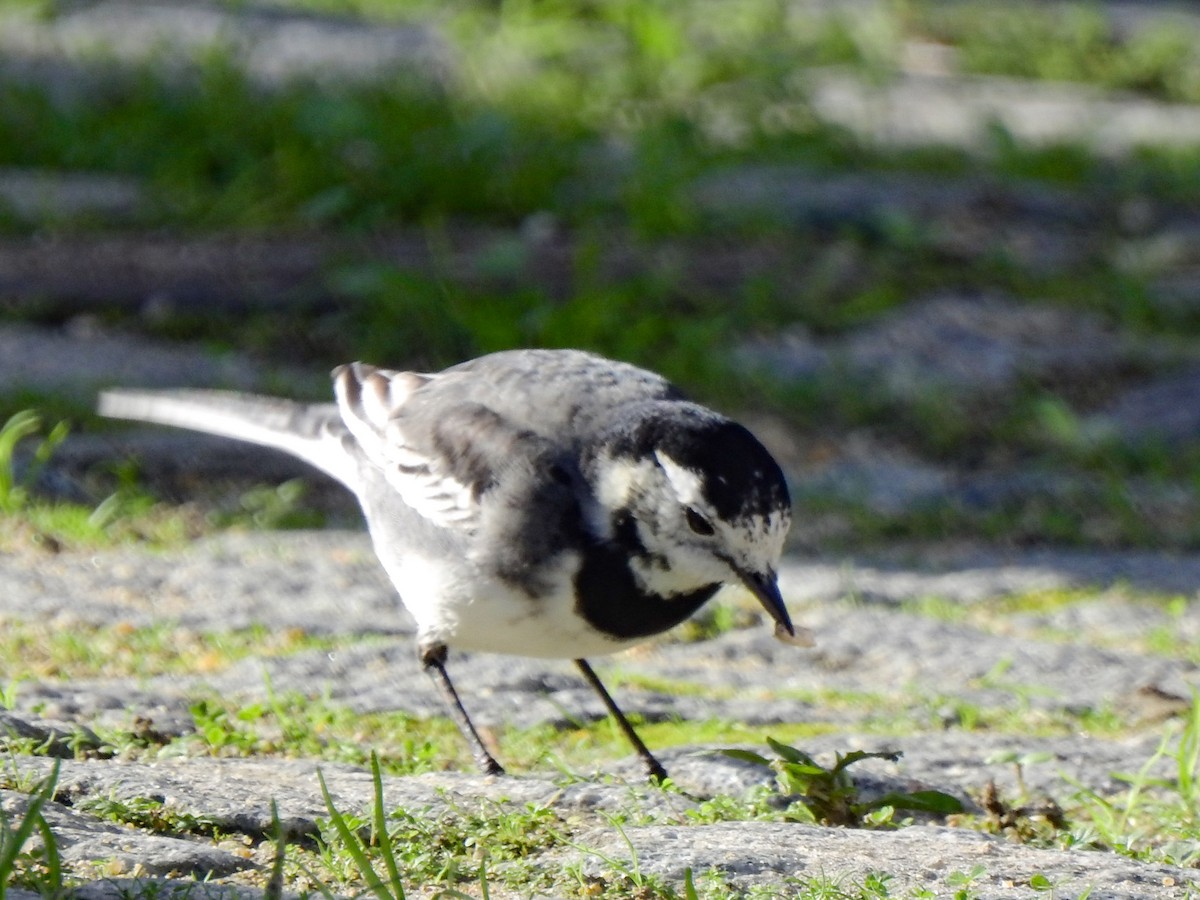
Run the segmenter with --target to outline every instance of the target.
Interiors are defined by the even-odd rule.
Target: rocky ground
[[[796,619],[816,631],[816,646],[808,651],[777,643],[764,626],[739,629],[702,642],[666,642],[606,664],[624,679],[689,686],[685,693],[625,686],[621,696],[650,721],[717,717],[745,722],[767,735],[777,723],[822,721],[837,727],[803,745],[821,758],[851,749],[902,751],[900,761],[864,764],[858,775],[863,792],[930,788],[953,793],[975,809],[988,781],[1012,801],[1062,801],[1086,788],[1106,795],[1123,789],[1117,773],[1136,772],[1154,757],[1165,725],[1198,686],[1195,664],[1137,648],[1164,626],[1186,641],[1200,629],[1194,606],[1179,616],[1132,598],[1127,588],[1171,589],[1196,583],[1200,559],[1049,553],[1036,557],[964,552],[917,564],[788,560],[782,583]],[[147,728],[169,736],[194,728],[189,703],[212,692],[248,703],[292,691],[363,710],[438,714],[440,700],[415,663],[409,628],[359,532],[221,536],[170,555],[137,550],[23,556],[5,561],[0,612],[6,617],[37,617],[65,628],[81,622],[171,623],[199,632],[255,623],[322,633],[391,635],[336,651],[250,659],[217,673],[152,678],[52,679],[22,684],[4,722],[20,734],[67,735],[76,727]],[[982,864],[972,887],[980,897],[1033,896],[1030,879],[1039,874],[1055,886],[1055,896],[1179,897],[1195,873],[1098,852],[1037,850],[973,832],[929,825],[882,833],[763,823],[686,825],[686,810],[713,796],[739,796],[771,779],[770,772],[719,756],[713,747],[687,746],[663,754],[682,795],[643,787],[636,759],[614,759],[569,786],[546,770],[489,779],[462,772],[385,779],[387,801],[410,810],[474,803],[481,797],[515,808],[537,802],[584,823],[576,848],[553,851],[541,864],[603,874],[609,857],[625,858],[630,840],[642,869],[674,880],[715,867],[735,886],[786,885],[788,877],[892,875],[892,888],[943,891]],[[324,811],[312,761],[279,759],[175,758],[151,762],[65,759],[49,815],[67,863],[106,860],[110,873],[85,894],[118,893],[130,875],[225,878],[263,861],[235,838],[269,832],[271,800],[292,828],[309,833]],[[566,664],[464,655],[454,660],[455,676],[483,726],[563,723],[564,715],[600,720],[604,710]],[[964,707],[1014,709],[1047,722],[1088,709],[1113,709],[1134,727],[1121,738],[1024,736],[956,728]],[[219,843],[120,827],[72,808],[90,800],[160,797],[177,812],[204,819],[235,835]],[[937,597],[964,609],[1028,590],[1111,585],[1128,585],[1052,611],[1012,612],[983,627],[928,616],[905,605],[915,598]],[[360,768],[322,765],[337,802],[350,811],[370,806],[370,778]],[[879,712],[815,699],[850,695],[868,692],[915,723],[902,734],[880,734],[873,723]],[[45,776],[53,760],[43,757],[10,757],[7,778]],[[614,830],[603,815],[632,807],[657,824]],[[6,791],[6,810],[20,811],[23,794]],[[1017,783],[1014,757],[1033,758]],[[1158,759],[1154,774],[1169,775],[1168,759]]]
[[[1004,455],[968,462],[916,451],[869,427],[801,441],[774,419],[754,423],[787,466],[801,510],[782,585],[794,617],[816,633],[813,649],[783,646],[752,621],[696,640],[669,639],[604,663],[626,705],[652,722],[717,719],[744,723],[764,738],[783,724],[820,723],[802,747],[824,761],[852,749],[902,751],[900,760],[856,766],[858,789],[868,795],[928,788],[955,794],[983,821],[989,782],[1011,810],[1125,791],[1119,772],[1172,776],[1172,760],[1158,752],[1198,689],[1200,557],[1194,555],[1200,486],[1185,477],[1137,478],[1118,487],[1148,550],[1066,549],[960,540],[833,552],[855,528],[843,505],[885,518],[927,508],[1004,510],[1038,504],[1064,510],[1082,547],[1130,543],[1104,506],[1113,481],[1085,468],[1032,471]],[[63,749],[95,729],[138,730],[168,739],[195,730],[191,704],[213,694],[249,704],[289,691],[367,712],[439,715],[441,702],[415,663],[409,624],[338,490],[313,481],[317,501],[344,530],[212,536],[182,550],[65,550],[37,543],[5,555],[0,570],[0,621],[224,631],[256,625],[341,638],[338,649],[255,655],[217,671],[98,679],[48,675],[16,685],[0,726],[63,755],[56,797],[44,810],[66,864],[89,879],[75,897],[260,895],[247,874],[270,867],[271,802],[295,835],[311,835],[326,812],[312,760],[272,758],[81,759]],[[59,394],[84,407],[103,385],[210,385],[323,395],[325,376],[242,355],[138,336],[142,327],[194,309],[318,311],[342,302],[334,269],[348,258],[434,271],[428,244],[419,233],[214,235],[138,231],[148,191],[135,181],[86,173],[0,170],[0,203],[15,222],[103,219],[118,231],[0,235],[0,385],[7,394]],[[632,866],[679,889],[686,872],[718,871],[736,893],[773,888],[786,897],[800,879],[890,876],[893,895],[998,897],[1176,898],[1200,893],[1197,870],[1138,861],[1106,851],[1036,849],[1013,839],[929,820],[890,832],[765,822],[695,823],[707,798],[751,796],[772,774],[714,752],[724,744],[679,746],[662,753],[680,792],[644,787],[635,759],[612,759],[568,779],[547,764],[497,780],[454,771],[384,779],[387,804],[432,815],[488,802],[503,810],[543,804],[573,824],[574,842],[542,852],[536,865],[612,883]],[[1055,385],[1073,405],[1064,440],[1076,447],[1200,441],[1200,351],[1194,340],[1166,339],[1089,308],[943,290],[835,335],[796,329],[729,349],[738,363],[784,381],[870,380],[900,406],[934,395],[979,411],[1030,383]],[[1102,258],[1148,278],[1153,314],[1192,322],[1200,296],[1200,218],[1195,209],[957,176],[835,175],[763,166],[710,173],[696,181],[696,201],[714,217],[763,217],[818,230],[832,222],[903,228],[919,222],[939,252],[960,257],[998,248],[1032,271],[1073,275]],[[402,67],[437,81],[456,65],[435,27],[370,26],[261,6],[100,0],[52,17],[9,16],[0,26],[0,74],[68,95],[95,89],[86,60],[101,47],[109,65],[185,56],[220,39],[265,88],[298,74],[363,79]],[[1069,87],[952,75],[928,47],[912,47],[908,71],[883,91],[839,70],[816,81],[813,108],[832,122],[873,140],[903,145],[935,140],[971,146],[998,120],[1024,141],[1082,140],[1111,156],[1128,152],[1131,134],[1164,145],[1195,143],[1200,130],[1195,109]],[[136,453],[147,481],[180,500],[199,484],[225,479],[282,480],[303,472],[291,461],[214,441],[146,430],[72,436],[42,487],[68,499],[89,498],[86,471]],[[463,655],[452,669],[480,725],[525,727],[602,719],[600,704],[567,664]],[[602,272],[669,272],[710,288],[812,274],[770,241],[749,249],[689,239],[633,249],[617,234],[600,251]],[[516,229],[462,226],[435,262],[439,275],[477,286],[505,281],[487,261],[518,244],[529,280],[555,292],[571,281],[573,237],[531,221]],[[217,842],[188,831],[117,826],[81,806],[152,797],[223,832]],[[0,807],[13,820],[28,807],[28,788],[54,765],[51,756],[11,754],[4,761]],[[373,795],[368,771],[331,762],[320,766],[340,809],[366,810]],[[1160,13],[1162,4],[1110,4],[1123,28]]]

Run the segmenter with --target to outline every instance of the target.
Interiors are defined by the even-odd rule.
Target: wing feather
[[[347,426],[370,462],[382,471],[388,483],[409,507],[436,526],[473,530],[479,517],[479,493],[474,486],[455,474],[448,461],[435,452],[410,440],[403,426],[404,408],[412,395],[438,376],[380,369],[361,363],[353,363],[334,370],[334,384],[338,407]]]

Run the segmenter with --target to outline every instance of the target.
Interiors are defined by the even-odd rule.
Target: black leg
[[[436,644],[430,647],[420,649],[420,659],[425,670],[438,686],[449,709],[451,716],[470,747],[476,763],[484,775],[497,775],[504,774],[504,770],[486,748],[471,721],[445,669],[445,661],[447,657],[447,647],[443,644]]]
[[[668,776],[663,767],[644,744],[591,667],[585,659],[575,659],[576,664],[585,678],[599,695],[607,709],[645,764],[651,780],[657,782],[664,782]]]

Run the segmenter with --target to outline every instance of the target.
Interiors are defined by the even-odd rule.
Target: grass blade
[[[909,793],[889,793],[871,803],[872,807],[890,806],[894,808],[943,815],[961,813],[965,809],[959,799],[949,794],[934,790],[923,790]]]
[[[374,823],[376,838],[391,884],[401,898],[403,895],[402,883],[387,825],[386,814],[383,799],[382,777],[377,752],[371,751],[371,766],[374,794]]]
[[[729,758],[762,766],[766,767],[770,767],[770,760],[755,752],[736,748],[727,748],[717,751],[721,754]]]
[[[318,768],[318,778],[323,798],[330,816],[330,820],[358,870],[371,890],[379,900],[403,900],[403,891],[396,895],[391,894],[375,872],[360,839],[349,826],[335,805],[322,773]]]
[[[287,841],[285,832],[279,817],[276,800],[272,798],[270,807],[271,813],[272,832],[274,837],[275,852],[270,874],[265,891],[265,900],[281,900],[282,896],[284,875],[284,867]]]
[[[16,860],[35,828],[41,828],[44,823],[41,813],[43,806],[54,796],[60,769],[60,760],[55,760],[51,773],[42,783],[31,796],[28,807],[22,819],[15,829],[10,831],[4,826],[0,832],[0,885],[5,885],[10,881]],[[46,849],[48,861],[52,856],[57,868],[58,858],[56,844],[51,834]],[[48,831],[44,829],[43,836],[47,835]]]

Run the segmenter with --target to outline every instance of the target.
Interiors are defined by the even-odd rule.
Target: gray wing
[[[436,415],[438,409],[469,401],[488,407],[509,423],[572,445],[584,442],[604,428],[622,407],[646,400],[682,400],[684,395],[662,376],[638,367],[577,350],[517,350],[491,354],[454,366],[439,374],[415,400],[408,415]]]
[[[473,531],[479,524],[481,497],[503,481],[529,484],[539,473],[563,484],[577,480],[576,464],[579,446],[624,405],[644,400],[679,397],[678,392],[659,375],[579,351],[520,350],[488,355],[435,374],[396,372],[356,363],[334,370],[335,393],[342,416],[366,456],[409,506],[436,525]]]

